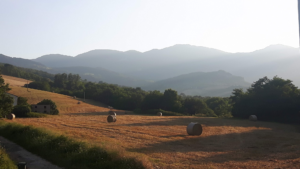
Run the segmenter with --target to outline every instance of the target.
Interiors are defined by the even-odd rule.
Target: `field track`
[[[142,116],[129,114],[121,115],[123,111],[119,111],[116,123],[107,123],[106,120],[108,109],[84,103],[79,105],[71,97],[48,92],[29,89],[33,93],[29,94],[24,87],[12,86],[10,93],[21,96],[28,97],[30,103],[34,103],[43,98],[50,98],[56,102],[61,113],[61,116],[53,116],[46,118],[15,119],[14,122],[29,125],[46,128],[60,134],[65,134],[74,138],[104,147],[111,151],[117,151],[125,156],[133,156],[142,161],[149,168],[251,168],[255,169],[262,168],[300,168],[300,137],[299,128],[295,126],[283,124],[264,122],[253,122],[245,120],[191,117]],[[188,136],[186,133],[186,127],[189,122],[200,122],[203,126],[203,134],[200,136]]]

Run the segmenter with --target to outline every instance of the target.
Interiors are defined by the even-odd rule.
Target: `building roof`
[[[12,95],[18,97],[20,97],[13,94],[6,92],[6,94]]]

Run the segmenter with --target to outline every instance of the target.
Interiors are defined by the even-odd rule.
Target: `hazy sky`
[[[298,47],[298,31],[297,0],[108,0],[104,1],[98,0],[0,0],[0,53],[13,57],[34,58],[47,54],[63,54],[72,56],[95,49],[111,49],[124,51],[129,50],[137,50],[143,52],[155,48],[159,49],[177,44],[188,44],[215,48],[229,52],[247,52],[262,48],[272,44],[282,44]]]

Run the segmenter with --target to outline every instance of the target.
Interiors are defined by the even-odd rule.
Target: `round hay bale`
[[[160,112],[157,113],[158,116],[162,116],[162,113]]]
[[[10,114],[7,115],[7,119],[13,120],[14,118],[15,120],[15,114],[10,113]]]
[[[188,124],[187,129],[187,133],[190,135],[201,135],[202,133],[202,128],[201,124],[197,123],[198,122],[194,123],[196,122],[190,122],[192,123]]]
[[[116,122],[117,118],[116,120],[116,116],[112,115],[110,115],[107,117],[107,121],[110,122]]]
[[[108,114],[111,115],[112,115],[116,116],[117,114],[115,112],[111,111],[110,110]]]
[[[250,121],[257,121],[257,116],[255,115],[250,115],[249,118]]]
[[[79,104],[82,102],[78,101],[78,105]]]

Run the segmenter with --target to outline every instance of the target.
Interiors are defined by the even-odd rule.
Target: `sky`
[[[282,44],[294,47],[299,47],[297,0],[171,0],[72,0],[0,0],[0,53],[8,56],[32,59],[47,54],[61,54],[73,56],[95,49],[108,49],[124,51],[133,50],[143,52],[153,49],[159,49],[179,44],[187,44],[214,48],[229,52],[250,52],[274,44]]]

